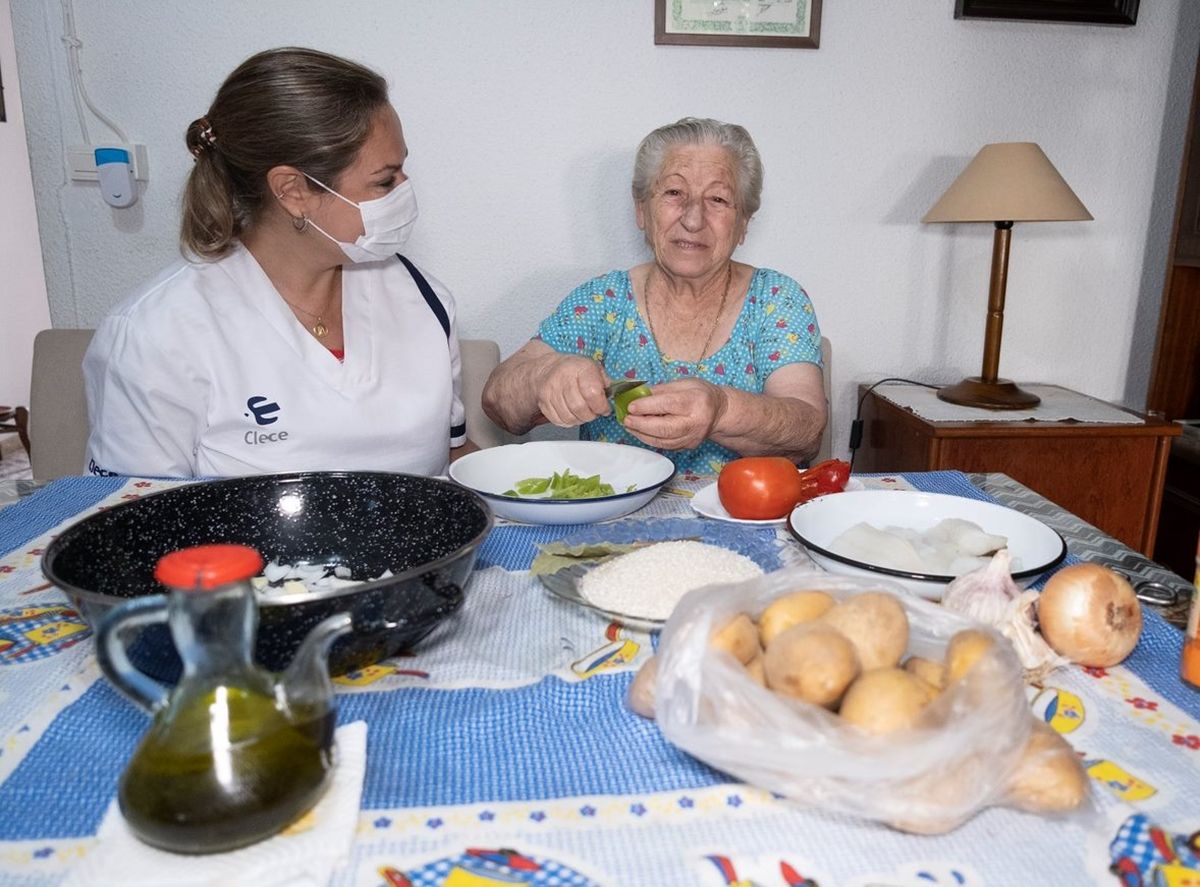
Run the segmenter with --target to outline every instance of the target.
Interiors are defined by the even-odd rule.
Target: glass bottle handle
[[[169,697],[167,688],[153,680],[135,667],[129,658],[122,635],[125,630],[168,621],[168,599],[162,595],[154,595],[127,602],[110,611],[101,621],[97,635],[97,658],[102,671],[115,687],[133,702],[152,714],[166,705]]]

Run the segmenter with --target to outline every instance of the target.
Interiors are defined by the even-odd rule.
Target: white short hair
[[[747,130],[740,125],[724,123],[713,119],[688,117],[656,129],[644,138],[637,149],[632,182],[632,191],[635,202],[641,203],[649,197],[654,183],[660,175],[668,153],[676,147],[714,145],[725,149],[734,161],[738,208],[748,220],[760,207],[763,178],[763,165],[756,147]]]

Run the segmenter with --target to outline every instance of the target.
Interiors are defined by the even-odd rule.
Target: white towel
[[[367,724],[359,720],[336,730],[336,763],[329,789],[311,812],[284,832],[256,844],[226,853],[202,855],[180,855],[154,848],[137,840],[125,822],[114,799],[98,831],[96,846],[72,872],[67,882],[95,887],[142,887],[206,885],[268,887],[275,884],[326,886],[336,868],[347,860],[356,829],[366,762]]]

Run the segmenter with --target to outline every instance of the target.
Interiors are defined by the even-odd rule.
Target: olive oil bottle
[[[100,627],[98,652],[103,670],[119,689],[155,716],[120,780],[118,794],[119,808],[133,832],[144,842],[175,853],[226,852],[268,838],[311,809],[325,791],[333,767],[334,698],[326,667],[328,647],[349,625],[349,617],[341,613],[314,627],[286,673],[278,678],[251,662],[258,611],[248,579],[262,570],[259,553],[241,546],[221,545],[188,549],[166,556],[159,564],[155,576],[172,590],[168,599],[137,599],[111,612]],[[130,666],[117,626],[166,620],[185,668],[177,688],[169,692]]]

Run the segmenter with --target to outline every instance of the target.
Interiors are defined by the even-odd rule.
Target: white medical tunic
[[[446,473],[449,448],[465,444],[464,410],[460,394],[460,364],[453,298],[441,284],[427,277],[450,322],[449,336],[400,260],[343,266],[342,298],[345,356],[341,362],[299,323],[252,255],[241,246],[218,261],[175,265],[115,309],[99,326],[83,363],[91,429],[85,469],[92,473],[164,477],[221,477],[310,470],[379,470],[433,475]]]

